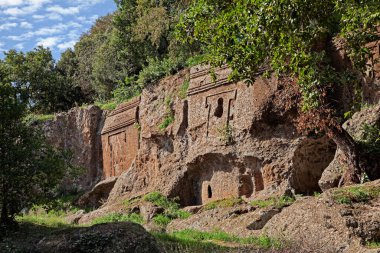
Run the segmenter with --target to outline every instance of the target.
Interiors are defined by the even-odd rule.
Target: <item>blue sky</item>
[[[3,58],[3,52],[12,49],[25,51],[29,51],[39,45],[51,48],[54,58],[58,60],[60,53],[68,48],[72,48],[79,39],[82,34],[87,31],[98,17],[103,16],[114,11],[116,7],[113,0],[17,0],[0,0],[0,58]]]

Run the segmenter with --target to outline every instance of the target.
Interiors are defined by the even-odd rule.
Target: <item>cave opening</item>
[[[211,199],[212,197],[212,189],[210,185],[208,185],[208,198]]]

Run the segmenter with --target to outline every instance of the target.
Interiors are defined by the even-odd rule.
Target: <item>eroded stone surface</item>
[[[235,83],[228,81],[229,69],[224,67],[215,70],[216,80],[212,79],[208,66],[198,66],[162,80],[159,84],[149,87],[143,91],[139,106],[140,146],[134,161],[126,172],[120,175],[108,199],[109,204],[121,197],[125,198],[140,195],[153,191],[159,191],[170,197],[180,197],[181,205],[198,205],[219,199],[243,196],[251,199],[261,195],[281,194],[290,189],[298,193],[311,193],[319,190],[318,181],[323,171],[334,157],[335,147],[328,138],[309,138],[299,135],[296,131],[293,121],[297,116],[297,110],[293,102],[297,93],[290,84],[291,80],[284,78],[263,78],[258,74],[255,83],[249,87],[243,82]],[[180,99],[178,95],[181,86],[187,80],[191,80],[187,99]],[[174,116],[174,122],[164,130],[158,128],[170,111]]]
[[[76,107],[65,113],[58,113],[55,120],[48,121],[43,124],[43,131],[50,144],[57,148],[63,149],[72,153],[72,161],[74,165],[84,168],[85,172],[79,181],[74,182],[69,178],[66,179],[64,186],[68,190],[79,188],[79,190],[89,190],[101,179],[103,167],[102,164],[102,148],[100,134],[103,126],[106,113],[96,106],[90,106],[87,108],[82,108]]]
[[[129,169],[137,153],[139,146],[139,131],[137,126],[139,115],[139,110],[138,106],[140,101],[139,97],[129,102],[119,105],[117,109],[110,113],[106,119],[104,127],[102,131],[103,159],[103,174],[104,178],[113,177],[118,176]]]

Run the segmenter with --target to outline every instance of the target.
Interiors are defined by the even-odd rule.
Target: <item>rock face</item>
[[[353,253],[361,252],[370,253],[378,253],[379,249],[370,249],[364,246],[370,242],[378,242],[380,238],[380,200],[379,195],[373,199],[359,203],[338,204],[333,191],[345,190],[346,188],[329,190],[319,196],[299,197],[294,203],[287,207],[255,207],[245,204],[233,207],[219,207],[212,210],[200,211],[186,219],[172,221],[166,229],[170,232],[192,229],[211,232],[217,230],[221,230],[227,233],[241,237],[265,235],[287,241],[294,247],[299,249],[290,252],[307,252],[334,253],[338,252]],[[370,188],[380,190],[380,181],[378,180],[359,186],[363,189]]]
[[[216,80],[209,74],[210,68],[206,66],[198,66],[162,80],[157,84],[145,89],[141,95],[138,107],[131,113],[127,111],[132,117],[130,123],[139,121],[139,142],[125,134],[125,127],[121,127],[124,144],[114,141],[121,147],[129,147],[135,145],[131,150],[138,149],[136,157],[128,170],[119,176],[108,200],[108,204],[120,197],[133,197],[152,191],[159,191],[170,197],[179,196],[182,205],[187,206],[203,204],[218,199],[243,196],[253,198],[261,195],[278,194],[291,190],[295,193],[305,194],[320,190],[318,183],[322,173],[332,160],[336,149],[334,144],[327,138],[309,138],[299,135],[296,131],[293,121],[297,116],[297,109],[293,106],[297,94],[290,84],[292,80],[275,78],[265,79],[258,73],[255,83],[249,87],[243,82],[234,83],[229,81],[230,70],[226,67],[215,69]],[[129,148],[122,153],[114,151],[113,156],[113,165],[129,160]],[[181,88],[189,83],[187,98],[182,99],[179,95]],[[136,107],[136,101],[121,106],[117,111]],[[170,119],[169,125],[161,124]],[[123,116],[124,123],[129,117]],[[138,114],[138,119],[132,118]]]
[[[97,182],[101,179],[103,169],[102,164],[102,147],[100,139],[100,132],[103,127],[105,117],[105,113],[101,109],[96,106],[90,106],[87,108],[82,108],[76,107],[65,113],[58,113],[55,120],[48,121],[42,126],[44,133],[48,140],[54,147],[66,150],[72,152],[72,161],[74,165],[84,168],[85,172],[79,182],[73,182],[69,180],[64,184],[69,188],[74,187],[85,190],[90,189]]]
[[[365,125],[377,126],[380,130],[380,103],[376,104],[378,105],[371,106],[360,111],[354,114],[352,118],[345,122],[343,126],[349,133],[354,139],[360,140],[364,132],[363,127]],[[323,191],[338,186],[339,181],[343,173],[345,166],[342,152],[338,149],[333,160],[324,172],[319,182],[319,185]],[[380,178],[380,161],[375,156],[368,161],[371,165],[372,169],[371,171],[367,171],[368,176],[372,179]]]
[[[50,236],[43,238],[37,245],[35,250],[30,252],[49,253],[53,252],[60,253],[95,252],[104,253],[157,253],[161,252],[158,247],[154,238],[145,231],[140,225],[126,222],[124,223],[117,223],[101,224],[86,228],[75,228],[58,232]]]
[[[139,136],[138,125],[139,115],[138,106],[140,101],[138,97],[137,99],[121,105],[115,110],[110,113],[106,119],[104,127],[102,131],[103,161],[103,178],[118,176],[129,169],[137,153],[139,146]]]

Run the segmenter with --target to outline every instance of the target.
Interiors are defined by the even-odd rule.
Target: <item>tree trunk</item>
[[[339,183],[339,187],[342,185],[347,185],[360,183],[360,177],[362,171],[360,165],[360,156],[358,146],[354,140],[346,130],[342,128],[333,127],[328,129],[329,134],[334,142],[335,142],[338,148],[343,152],[347,166]]]

